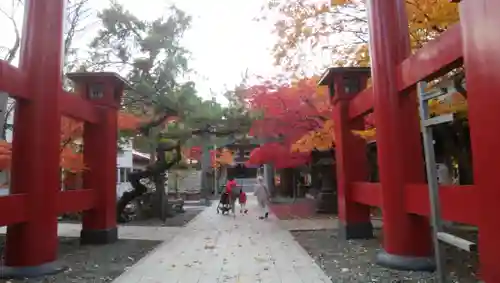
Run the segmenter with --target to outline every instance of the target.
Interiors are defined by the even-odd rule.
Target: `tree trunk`
[[[209,142],[210,144],[210,135],[206,133],[202,133],[201,137],[202,139],[203,148],[201,162],[201,172],[202,170],[201,179],[201,198],[206,201],[206,205],[209,205],[210,201],[211,186],[210,181],[209,172],[211,168],[211,160]]]
[[[454,128],[457,133],[457,157],[459,173],[459,181],[460,185],[468,185],[473,184],[474,180],[473,178],[472,157],[469,128],[468,126],[464,126],[463,121],[459,121],[454,124]]]
[[[135,199],[147,192],[148,188],[140,182],[141,179],[148,178],[153,175],[152,169],[147,169],[142,171],[137,172],[133,172],[129,174],[129,181],[133,188],[133,190],[124,192],[119,200],[117,204],[117,221],[120,223],[126,222],[128,220],[124,217],[123,213],[127,205]]]
[[[321,176],[319,168],[317,166],[313,165],[312,167],[311,165],[311,189],[310,194],[316,198],[321,189]]]
[[[172,161],[167,162],[164,157],[165,157],[164,153],[167,151],[172,151],[174,148],[166,144],[158,144],[156,152],[158,157],[156,163],[148,166],[145,170],[129,173],[129,181],[133,188],[133,191],[125,192],[119,200],[117,204],[117,222],[123,222],[127,221],[123,214],[126,207],[133,200],[147,192],[148,188],[140,182],[142,179],[151,178],[155,181],[157,196],[160,195],[158,191],[165,193],[165,189],[164,185],[165,179],[161,175],[163,174],[174,165],[181,160],[181,155],[180,144],[175,145],[176,155]],[[164,201],[162,201],[163,204],[168,206],[168,201],[166,205]],[[163,216],[160,211],[157,215]],[[167,217],[167,212],[163,214]],[[155,198],[161,201],[161,198]],[[164,207],[160,205],[159,208]]]
[[[293,197],[296,185],[294,181],[294,176],[295,170],[292,168],[286,168],[281,171],[281,175],[280,178],[281,180],[280,185],[280,189],[278,193],[278,195],[285,197]]]
[[[175,187],[175,195],[176,199],[179,199],[180,198],[179,189],[179,174],[176,172],[172,177],[174,178],[172,184],[173,182],[174,189]]]
[[[378,160],[376,143],[372,143],[368,145],[367,146],[367,160],[369,168],[369,174],[368,179],[369,177],[369,182],[373,182],[375,183],[379,182],[378,165]]]
[[[276,194],[276,190],[274,182],[274,168],[269,164],[264,164],[264,175],[263,173],[264,177],[265,183],[269,190],[270,194],[274,196]]]
[[[165,173],[161,173],[154,176],[154,180],[156,191],[156,197],[153,205],[155,213],[159,218],[160,220],[165,221],[167,217],[172,217],[172,212],[166,196],[165,189]]]

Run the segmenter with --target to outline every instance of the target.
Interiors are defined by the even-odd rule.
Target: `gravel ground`
[[[205,207],[194,207],[192,208],[186,208],[184,213],[176,213],[173,217],[167,218],[165,222],[164,222],[157,218],[141,219],[136,219],[126,223],[120,224],[126,226],[153,226],[176,227],[183,227],[192,220],[200,213],[204,210]]]
[[[68,269],[64,272],[55,275],[37,279],[13,280],[0,280],[3,283],[19,283],[23,282],[40,283],[99,283],[110,282],[143,257],[161,243],[160,241],[130,240],[120,240],[113,244],[98,246],[80,246],[79,242],[79,238],[60,238],[59,251],[59,259]],[[3,234],[0,243],[0,251],[3,250],[4,237]]]
[[[110,282],[156,247],[162,241],[136,240],[120,240],[113,244],[98,246],[80,246],[79,242],[79,238],[73,238],[59,237],[59,260],[68,268],[65,272],[39,279],[23,280],[4,280],[0,279],[0,283],[19,283],[23,282],[38,283],[99,283]],[[158,219],[135,220],[121,225],[138,226],[151,226],[182,227],[197,216],[205,207],[198,208],[189,208],[183,213],[179,213],[164,222]],[[0,234],[0,254],[3,254],[5,236]],[[64,220],[60,222],[78,223],[78,221]]]
[[[331,230],[303,231],[293,231],[291,232],[295,238],[308,252],[316,261],[318,264],[335,283],[346,282],[434,282],[434,274],[423,272],[413,272],[397,271],[383,268],[374,264],[373,261],[375,255],[381,248],[379,239],[367,240],[345,241],[337,241],[337,229]],[[447,265],[447,269],[450,273],[450,282],[470,283],[477,282],[475,278],[475,272],[477,269],[477,255],[463,252],[454,248],[447,248],[446,252],[448,260]],[[475,238],[475,235],[464,235],[468,238]],[[380,239],[380,229],[376,233]]]
[[[167,227],[183,227],[193,219],[207,207],[201,206],[199,207],[194,207],[186,208],[184,213],[176,213],[173,217],[167,218],[165,222],[164,222],[157,218],[135,219],[129,222],[125,223],[121,223],[118,225],[127,226],[147,226],[156,227],[160,226]],[[63,219],[58,222],[65,223],[81,223],[81,220]]]

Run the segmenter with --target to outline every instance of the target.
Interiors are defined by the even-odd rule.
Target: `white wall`
[[[132,152],[133,148],[132,144],[132,140],[130,140],[128,144],[122,146],[123,151],[118,153],[117,158],[117,167],[120,168],[133,168],[133,154]]]
[[[133,151],[132,140],[130,140],[128,144],[122,146],[122,151],[118,153],[117,158],[117,198],[120,198],[124,192],[132,190],[132,188],[128,180],[127,175],[134,169],[133,164]]]

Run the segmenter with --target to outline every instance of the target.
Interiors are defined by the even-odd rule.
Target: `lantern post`
[[[349,67],[331,68],[327,70],[319,81],[319,85],[324,85],[328,86],[332,104],[333,104],[333,114],[335,137],[335,155],[336,171],[337,187],[337,201],[340,226],[340,235],[346,239],[365,239],[373,237],[373,228],[370,217],[370,206],[357,203],[351,198],[351,184],[356,181],[361,182],[368,180],[368,165],[366,153],[366,145],[365,141],[353,135],[352,130],[360,130],[364,129],[364,121],[363,117],[351,120],[348,113],[349,105],[349,101],[365,88],[370,74],[370,69],[361,67]]]
[[[84,212],[82,222],[81,240],[82,244],[103,244],[115,242],[118,238],[116,218],[116,173],[116,164],[118,131],[117,118],[123,92],[129,85],[125,80],[115,73],[101,72],[103,73],[71,73],[66,76],[75,83],[77,92],[94,105],[99,119],[98,123],[85,122],[83,135],[84,145],[84,162],[89,168],[84,172],[83,183],[84,189],[92,189],[95,193],[96,204],[92,209]]]

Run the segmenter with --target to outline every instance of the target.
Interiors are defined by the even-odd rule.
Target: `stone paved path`
[[[273,217],[265,221],[257,219],[258,209],[254,197],[249,195],[249,215],[226,216],[218,215],[215,210],[217,203],[208,208],[183,229],[170,241],[166,242],[113,282],[118,283],[157,283],[161,282],[176,283],[255,283],[259,282],[268,283],[327,283],[331,281],[301,246],[295,241],[290,233],[278,225],[278,220]]]

